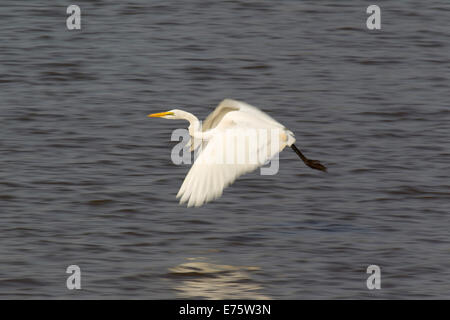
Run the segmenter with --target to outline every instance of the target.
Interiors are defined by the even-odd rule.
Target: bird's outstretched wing
[[[205,131],[209,130],[217,126],[226,114],[232,111],[239,111],[249,113],[255,117],[260,118],[281,128],[285,127],[267,114],[255,107],[244,102],[239,101],[231,99],[224,99],[216,108],[213,112],[209,114],[202,124],[202,130]]]
[[[242,112],[236,111],[222,118],[221,122],[216,126],[214,134],[196,160],[187,175],[177,195],[181,204],[188,202],[188,206],[199,206],[221,196],[224,188],[234,182],[236,178],[246,173],[250,172],[263,165],[286,146],[287,138],[287,131],[281,130],[272,131],[273,125],[265,121],[256,121],[252,116]]]

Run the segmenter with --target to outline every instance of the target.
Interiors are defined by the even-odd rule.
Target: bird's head
[[[148,117],[155,117],[169,119],[185,119],[183,111],[176,109],[171,110],[166,112],[163,112],[151,114],[148,115]]]

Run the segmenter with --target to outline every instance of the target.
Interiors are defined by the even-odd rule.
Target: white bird
[[[237,177],[254,170],[263,165],[280,152],[287,146],[291,147],[303,161],[307,165],[312,168],[323,171],[328,170],[319,161],[306,158],[294,144],[295,140],[293,132],[288,129],[267,114],[257,108],[246,103],[230,99],[225,99],[218,106],[206,119],[202,125],[196,116],[188,112],[176,109],[165,112],[151,114],[147,117],[159,117],[167,119],[183,119],[189,122],[188,130],[191,137],[191,150],[201,147],[200,153],[188,173],[177,195],[180,200],[180,204],[187,203],[188,207],[201,205],[221,196],[224,189],[235,181]]]

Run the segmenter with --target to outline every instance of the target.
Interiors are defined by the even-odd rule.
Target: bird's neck
[[[181,116],[190,123],[189,127],[188,128],[190,136],[197,139],[206,140],[210,139],[210,137],[214,134],[215,130],[214,129],[203,132],[201,126],[201,124],[198,118],[194,115],[188,112],[184,111],[182,111]]]
[[[184,111],[179,111],[179,113],[183,113],[180,115],[186,120],[189,122],[189,128],[188,126],[189,133],[191,136],[195,136],[200,134],[202,133],[201,128],[201,124],[198,118],[194,115],[188,112]]]

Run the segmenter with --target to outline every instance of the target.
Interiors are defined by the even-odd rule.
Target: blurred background
[[[166,299],[189,298],[212,299],[277,299],[450,298],[449,180],[450,60],[450,4],[447,0],[437,1],[226,1],[56,1],[2,1],[0,28],[0,298],[91,299]],[[298,147],[311,159],[319,159],[330,168],[327,174],[307,168],[289,148],[280,154],[280,172],[273,176],[261,176],[258,171],[240,178],[217,200],[198,209],[179,206],[175,196],[190,166],[171,163],[172,130],[187,127],[187,123],[146,118],[146,114],[180,108],[204,118],[223,98],[234,98],[258,106],[296,133]],[[81,30],[66,29],[66,8],[73,3],[81,7]],[[81,268],[81,290],[66,289],[66,267],[75,264]],[[381,9],[381,30],[367,30],[367,6],[377,3]],[[367,266],[374,264],[381,268],[381,290],[367,290]]]

